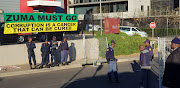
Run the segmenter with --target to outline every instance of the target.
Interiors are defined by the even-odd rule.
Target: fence
[[[159,88],[162,88],[162,82],[164,71],[165,66],[165,62],[167,58],[171,51],[171,39],[169,38],[158,38],[158,56],[159,62],[158,60],[159,64]]]

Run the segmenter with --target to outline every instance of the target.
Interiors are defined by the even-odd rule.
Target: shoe
[[[37,67],[37,65],[34,65],[34,69],[38,68]]]
[[[43,68],[43,65],[42,65],[38,68],[41,69]]]
[[[62,63],[61,62],[61,66],[64,66],[66,64]]]
[[[30,69],[33,69],[31,65],[30,64]]]
[[[65,65],[69,65],[70,64],[66,62]]]
[[[50,66],[46,65],[45,68],[50,68]]]
[[[54,67],[53,63],[52,65],[51,63],[51,67]]]

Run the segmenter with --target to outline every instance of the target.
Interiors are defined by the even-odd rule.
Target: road
[[[26,75],[12,77],[0,78],[0,88],[139,88],[139,80],[140,72],[135,70],[139,69],[137,62],[125,62],[121,63],[118,63],[118,71],[119,75],[120,83],[111,83],[108,81],[106,76],[107,70],[108,65],[106,64],[95,67],[86,67],[71,69],[56,71],[41,73]],[[157,67],[156,61],[154,61],[153,70],[150,75],[150,80],[149,78],[150,87],[148,88],[158,88],[158,78],[156,74],[158,70],[156,67]]]

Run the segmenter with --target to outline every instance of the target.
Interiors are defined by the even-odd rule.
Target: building
[[[137,18],[141,16],[145,16],[149,15],[150,8],[150,0],[102,0],[102,13],[103,17],[120,18]],[[79,20],[83,20],[84,16],[85,13],[86,15],[86,11],[91,10],[92,10],[92,12],[96,18],[97,19],[99,19],[100,14],[100,1],[98,0],[71,0],[69,1],[72,3],[68,4],[68,13],[73,14],[79,14]]]
[[[67,4],[63,2],[65,1],[63,0],[1,0],[0,3],[0,10],[4,12],[5,13],[63,13],[65,12],[64,8],[64,4]],[[4,22],[4,19],[3,14],[0,14],[0,22]]]
[[[176,11],[176,14],[178,14],[179,8],[179,0],[151,0],[151,5],[152,9],[151,7],[152,11],[151,10],[152,15],[151,13],[152,16],[157,15],[169,15],[169,14],[173,12],[171,11]]]

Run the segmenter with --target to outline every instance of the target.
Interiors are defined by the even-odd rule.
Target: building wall
[[[143,17],[148,15],[148,9],[147,9],[149,5],[149,11],[151,7],[150,4],[150,0],[128,0],[128,11],[122,12],[115,12],[103,13],[104,18],[105,17],[118,18],[134,18]],[[75,13],[75,10],[73,6],[70,8],[70,13],[73,14]],[[84,14],[79,14],[79,20],[83,20],[84,16]],[[145,10],[141,11],[141,5],[143,5],[144,9]],[[100,16],[101,15],[97,13],[93,14],[96,16]],[[116,0],[114,1],[120,1],[118,2],[124,1],[122,0]],[[96,19],[99,19],[99,17],[96,17]],[[112,1],[114,0],[110,0],[108,1]],[[85,5],[88,6],[90,5]],[[127,0],[124,0],[125,1]]]
[[[4,12],[5,13],[19,13],[20,11],[19,7],[20,9],[19,0],[0,0],[0,10],[1,8]],[[0,22],[4,22],[4,18],[3,14],[0,14]]]

